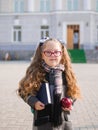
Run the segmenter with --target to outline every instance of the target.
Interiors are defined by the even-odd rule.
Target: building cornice
[[[19,15],[21,16],[25,15],[23,16],[30,15],[46,15],[59,14],[98,14],[98,12],[94,11],[51,11],[49,12],[34,12],[30,13],[26,12],[22,13],[0,13],[0,16],[7,16],[5,15],[10,16],[12,15],[13,16],[17,15],[15,16]]]

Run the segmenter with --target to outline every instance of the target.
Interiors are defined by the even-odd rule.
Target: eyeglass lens
[[[49,56],[53,55],[56,56],[56,57],[61,55],[61,51],[53,51],[55,52],[49,51],[44,51],[45,56],[49,57]]]

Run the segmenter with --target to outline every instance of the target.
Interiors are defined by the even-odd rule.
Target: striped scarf
[[[52,93],[51,96],[53,103],[51,111],[51,114],[52,112],[51,117],[52,123],[54,127],[57,127],[62,124],[62,120],[61,113],[62,111],[60,102],[61,98],[62,91],[63,87],[62,72],[64,71],[64,65],[60,64],[58,65],[53,68],[49,66],[43,61],[42,60],[42,65],[45,71],[49,73],[49,84],[50,88],[54,88]]]

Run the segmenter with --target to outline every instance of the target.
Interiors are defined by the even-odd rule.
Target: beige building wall
[[[84,3],[84,0],[79,0],[79,8],[80,12],[82,10],[84,10],[84,5],[83,7]]]
[[[97,6],[96,1],[98,0],[92,0],[94,1],[91,0],[91,10],[94,11],[96,10],[96,4]]]
[[[40,0],[36,0],[34,4],[34,10],[36,11],[40,11]]]
[[[13,10],[13,0],[2,0],[0,1],[1,7],[1,12],[8,13],[12,12]]]
[[[94,1],[91,1],[91,8],[92,6],[91,10],[95,11],[96,9],[96,0],[92,0]]]

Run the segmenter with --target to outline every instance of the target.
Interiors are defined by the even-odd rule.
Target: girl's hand
[[[42,102],[38,101],[35,103],[35,109],[38,110],[42,110],[46,107],[45,106]]]
[[[65,111],[69,111],[73,109],[72,105],[71,107],[67,108],[62,107],[63,110]]]

